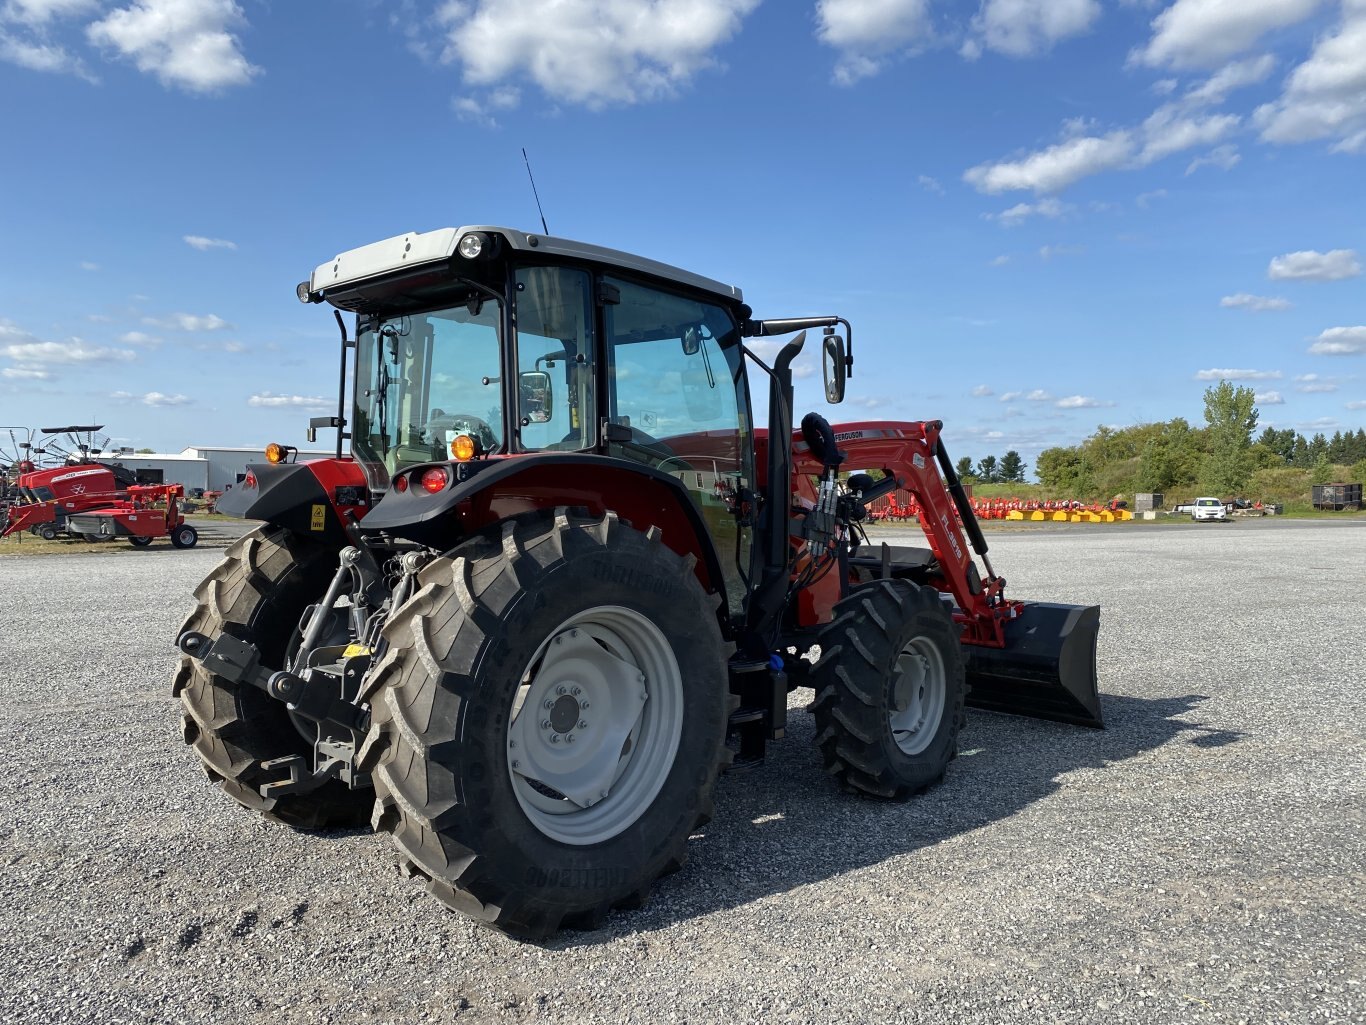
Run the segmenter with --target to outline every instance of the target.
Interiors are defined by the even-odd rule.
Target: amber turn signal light
[[[468,435],[462,434],[454,438],[450,444],[450,452],[454,459],[460,462],[465,462],[474,458],[477,453],[477,446],[475,440]]]
[[[266,446],[265,455],[267,461],[273,464],[278,464],[284,462],[287,455],[287,451],[286,447],[277,443],[271,443]]]

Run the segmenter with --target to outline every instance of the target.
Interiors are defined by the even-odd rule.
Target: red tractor
[[[240,803],[302,830],[369,822],[394,840],[401,866],[447,905],[519,937],[542,937],[563,926],[595,926],[611,908],[639,906],[657,877],[683,862],[689,836],[710,818],[714,780],[730,764],[758,764],[768,742],[784,736],[790,690],[811,687],[819,757],[846,791],[902,799],[937,783],[956,752],[966,704],[1100,727],[1095,668],[1098,608],[1013,600],[995,570],[935,421],[831,424],[810,412],[794,433],[792,367],[809,330],[819,330],[827,400],[841,402],[853,363],[848,322],[838,316],[757,320],[736,287],[626,253],[501,227],[465,227],[399,236],[338,255],[297,287],[301,301],[334,305],[354,395],[309,428],[338,428],[337,458],[296,464],[279,445],[217,504],[221,512],[262,520],[195,591],[198,602],[177,637],[184,734],[217,784]],[[926,547],[869,546],[861,528],[869,504],[901,488],[915,498]],[[796,334],[768,366],[746,347],[745,338]],[[752,427],[750,374],[766,379],[767,431]],[[351,341],[340,311],[356,315]]]

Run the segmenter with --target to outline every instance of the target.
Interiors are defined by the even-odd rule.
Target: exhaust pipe
[[[1026,603],[1019,615],[1005,625],[1005,648],[997,649],[971,644],[962,645],[969,691],[966,702],[970,707],[1104,729],[1097,684],[1096,657],[1100,607],[1037,602]]]

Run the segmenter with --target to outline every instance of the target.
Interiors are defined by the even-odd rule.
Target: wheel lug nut
[[[562,685],[556,687],[556,694],[561,696],[567,694],[567,688]]]
[[[579,697],[582,693],[582,689],[578,686],[573,686],[571,689],[571,694],[575,697]]]
[[[551,727],[551,721],[548,719],[543,719],[540,725],[542,730],[549,730]]]
[[[588,710],[590,707],[590,703],[587,701],[583,701],[580,706],[582,710]]]
[[[581,730],[585,729],[589,726],[587,720],[583,720],[581,719],[578,723],[578,728]]]
[[[561,738],[559,734],[555,734],[551,736],[550,741],[553,744],[558,744]]]
[[[573,734],[567,734],[565,737],[565,743],[572,743],[575,738]]]
[[[553,708],[554,704],[553,700],[548,698],[543,702],[543,707],[549,710]]]

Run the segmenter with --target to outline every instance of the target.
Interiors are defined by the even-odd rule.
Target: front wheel
[[[146,547],[152,544],[153,539],[150,537],[134,535],[129,537],[130,544],[135,547]]]
[[[36,529],[39,537],[43,540],[48,541],[56,540],[58,536],[58,532],[55,526],[51,524],[45,524]]]
[[[391,833],[406,872],[424,878],[430,891],[449,906],[516,936],[539,939],[564,925],[593,928],[615,906],[639,906],[658,876],[683,864],[688,837],[711,816],[711,793],[723,759],[729,700],[716,597],[707,595],[694,573],[694,561],[665,548],[656,529],[642,535],[610,514],[598,519],[560,511],[516,517],[423,568],[418,592],[385,625],[388,651],[367,684],[373,723],[359,760],[372,773],[376,793],[375,828]]]
[[[197,543],[198,537],[196,529],[188,524],[182,524],[172,529],[170,539],[173,546],[179,549],[186,549],[194,547]]]
[[[956,753],[958,734],[964,722],[965,678],[957,627],[935,588],[895,579],[873,581],[859,586],[836,605],[832,622],[820,633],[821,658],[810,674],[817,697],[813,709],[816,717],[817,741],[828,771],[847,789],[885,798],[905,798],[938,782]]]

